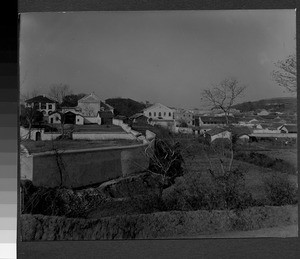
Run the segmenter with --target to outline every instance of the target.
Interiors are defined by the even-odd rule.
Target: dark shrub
[[[293,174],[297,171],[296,170],[293,165],[281,159],[276,158],[272,158],[264,154],[259,153],[255,152],[246,153],[242,152],[238,152],[240,153],[236,153],[234,157],[235,159],[254,164],[258,166],[259,166],[272,169],[284,173],[288,173]]]
[[[163,195],[166,209],[171,210],[197,210],[201,209],[212,210],[217,209],[221,210],[226,209],[235,209],[237,210],[246,208],[252,205],[254,202],[250,193],[246,190],[245,186],[244,175],[238,168],[229,172],[224,173],[226,174],[214,174],[214,172],[206,176],[202,176],[201,174],[189,174],[179,178],[176,181],[174,185],[165,190]]]
[[[280,206],[290,204],[295,204],[297,201],[297,188],[295,184],[289,180],[288,175],[278,174],[274,174],[274,175],[264,178],[264,187],[266,194],[267,201],[268,201],[270,205],[275,206]]]

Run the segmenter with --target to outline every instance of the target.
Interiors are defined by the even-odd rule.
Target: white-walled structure
[[[166,106],[159,103],[157,103],[145,109],[144,110],[143,112],[146,117],[153,119],[172,120],[174,119],[174,109],[172,109]]]
[[[47,118],[48,115],[56,110],[56,101],[50,98],[45,95],[40,95],[29,99],[25,100],[25,107],[35,107],[38,111],[42,112],[45,117]]]

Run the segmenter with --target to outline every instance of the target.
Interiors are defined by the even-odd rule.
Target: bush
[[[246,208],[254,204],[251,194],[247,191],[245,187],[244,175],[238,168],[224,174],[215,175],[213,171],[210,175],[204,176],[201,174],[188,174],[177,179],[174,185],[165,190],[164,191],[164,197],[165,207],[169,210],[198,210],[202,209],[209,210],[215,210],[234,209],[238,210]]]
[[[212,148],[213,148],[217,151],[229,150],[231,147],[231,142],[230,140],[225,138],[223,139],[219,138],[221,139],[215,139],[211,144]]]
[[[253,152],[248,153],[240,152],[242,153],[237,153],[234,157],[235,159],[254,164],[258,166],[259,166],[272,169],[284,173],[288,173],[293,174],[297,171],[296,170],[293,165],[281,159],[276,158],[272,158],[264,154]]]
[[[33,186],[30,181],[21,182],[21,187],[23,192],[22,203],[22,213],[27,214],[38,214],[58,216],[75,217],[75,218],[86,217],[90,211],[94,209],[100,204],[104,202],[104,198],[99,192],[99,195],[92,194],[87,191],[83,192],[79,194],[70,189],[59,187],[54,188],[42,187]]]
[[[266,194],[266,198],[269,204],[273,206],[280,206],[290,204],[295,204],[297,201],[297,188],[295,184],[289,180],[288,175],[279,174],[275,174],[270,177],[268,177],[264,178],[264,189]]]

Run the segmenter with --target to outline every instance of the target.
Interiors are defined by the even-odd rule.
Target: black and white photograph
[[[19,75],[20,211],[20,231],[21,241],[131,240],[225,238],[298,237],[297,103],[296,34],[296,11],[292,9],[262,10],[97,11],[67,12],[29,12],[20,14],[19,51]]]

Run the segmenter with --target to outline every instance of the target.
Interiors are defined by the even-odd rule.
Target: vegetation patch
[[[296,174],[296,169],[293,165],[288,162],[278,158],[272,158],[264,154],[253,152],[247,153],[249,152],[239,152],[234,155],[234,159],[243,161],[245,162],[254,164],[261,167],[267,168],[284,173],[292,174]]]

